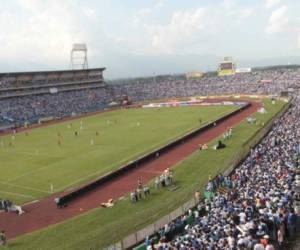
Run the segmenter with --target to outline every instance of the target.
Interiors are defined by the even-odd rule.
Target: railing
[[[4,88],[0,88],[0,92],[13,91],[18,90],[35,89],[49,87],[56,87],[70,85],[84,84],[93,83],[103,83],[103,79],[84,79],[79,81],[75,81],[65,82],[67,81],[48,83],[44,83],[36,85],[20,86],[8,87]]]
[[[50,94],[51,94],[49,89],[54,86],[49,87],[45,87],[43,86],[35,90],[33,89],[27,90],[29,91],[23,90],[25,91],[16,89],[15,91],[10,91],[11,93],[6,94],[8,93],[1,94],[1,91],[0,94],[0,99],[6,99],[16,97],[21,97],[31,95]],[[78,85],[73,84],[69,84],[69,86],[65,85],[59,86],[57,86],[58,90],[58,94],[60,92],[74,91],[77,90],[89,89],[102,88],[106,85],[104,85],[100,83],[87,83],[76,86]]]

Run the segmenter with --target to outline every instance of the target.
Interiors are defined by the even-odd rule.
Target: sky
[[[253,66],[266,63],[275,64],[281,61],[286,62],[300,63],[300,0],[294,0],[9,0],[0,0],[0,72],[69,69],[70,65],[70,53],[73,43],[86,43],[88,48],[88,57],[89,67],[106,67],[106,78],[117,78],[169,73],[176,73],[197,70],[215,70],[218,62],[223,56],[232,56],[238,66]]]

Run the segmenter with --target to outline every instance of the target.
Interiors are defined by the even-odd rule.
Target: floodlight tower
[[[75,45],[74,43],[71,51],[70,64],[71,69],[88,69],[87,49],[87,47],[85,43],[76,43]]]

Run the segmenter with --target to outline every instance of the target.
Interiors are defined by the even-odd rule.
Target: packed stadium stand
[[[277,94],[290,88],[297,88],[300,80],[300,68],[282,69],[255,71],[248,73],[221,77],[213,76],[205,76],[199,79],[191,80],[165,80],[137,83],[136,82],[123,84],[105,84],[103,78],[103,69],[76,70],[44,72],[8,73],[4,73],[0,74],[0,120],[1,124],[9,123],[14,124],[18,123],[22,124],[26,121],[31,123],[39,121],[37,119],[51,116],[56,117],[63,117],[102,109],[118,97],[123,96],[129,96],[135,101],[192,96],[195,95],[211,95],[241,93],[248,94]]]
[[[121,96],[130,96],[133,101],[138,101],[168,98],[183,97],[197,95],[216,95],[240,93],[249,94],[277,94],[290,88],[297,88],[300,80],[300,68],[284,69],[254,71],[249,73],[221,77],[213,76],[205,76],[199,79],[191,80],[165,80],[137,83],[136,82],[123,84],[105,84],[103,78],[103,69],[76,70],[45,72],[7,73],[0,74],[0,124],[23,124],[27,121],[31,123],[37,122],[40,118],[53,117],[63,117],[102,109]]]

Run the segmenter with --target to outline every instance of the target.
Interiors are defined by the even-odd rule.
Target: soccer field
[[[39,128],[15,134],[17,136],[9,135],[0,137],[0,197],[9,199],[18,203],[23,203],[49,195],[53,192],[57,192],[65,190],[102,175],[141,155],[146,153],[194,129],[235,110],[237,106],[207,106],[203,107],[185,107],[150,109],[133,109],[113,111]],[[198,122],[201,117],[201,124]]]
[[[202,193],[210,175],[214,176],[232,167],[236,157],[249,152],[249,149],[253,144],[261,135],[262,129],[261,123],[267,125],[271,120],[287,103],[279,101],[274,105],[270,100],[262,100],[267,113],[263,114],[256,112],[252,116],[260,122],[257,124],[250,124],[244,120],[232,128],[234,132],[232,138],[226,142],[227,147],[223,150],[213,150],[197,151],[183,161],[173,167],[174,179],[179,188],[175,191],[170,191],[166,189],[155,190],[153,181],[148,184],[152,188],[150,197],[136,204],[132,204],[127,196],[117,202],[113,209],[104,209],[100,207],[94,209],[86,212],[81,215],[38,231],[21,236],[9,242],[9,249],[23,250],[40,249],[55,249],[59,250],[64,249],[102,249],[141,229],[175,210],[194,197],[195,189]],[[214,145],[219,138],[216,138],[208,144],[210,146]],[[202,109],[195,109],[202,112]]]

